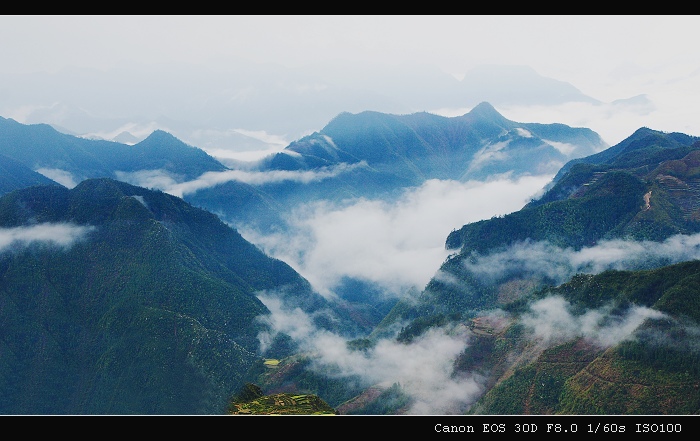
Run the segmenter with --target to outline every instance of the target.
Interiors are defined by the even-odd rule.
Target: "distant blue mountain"
[[[115,178],[117,171],[128,172],[158,169],[173,173],[185,179],[193,179],[208,171],[221,171],[227,168],[202,150],[184,143],[168,133],[158,130],[139,143],[131,145],[108,141],[86,139],[61,133],[46,124],[24,125],[13,120],[0,117],[0,153],[23,164],[33,170],[44,168],[61,170],[73,174],[78,182],[87,178],[108,177]]]
[[[488,103],[483,102],[466,114],[458,117],[445,117],[423,112],[403,116],[370,111],[353,114],[345,112],[338,115],[321,130],[293,142],[281,152],[267,157],[258,164],[257,172],[291,171],[324,174],[324,178],[303,183],[288,181],[258,184],[255,188],[265,193],[283,211],[313,200],[339,200],[358,197],[377,198],[391,198],[407,188],[420,185],[430,179],[447,179],[463,181],[487,178],[501,173],[513,177],[556,172],[562,165],[574,158],[592,155],[608,147],[598,134],[588,128],[573,128],[563,124],[519,123],[506,119]],[[229,197],[217,196],[221,188],[208,188],[186,196],[186,200],[235,220],[259,222],[235,206],[229,203]]]
[[[573,159],[591,155],[608,148],[603,140],[589,128],[574,128],[561,124],[519,123],[504,118],[489,103],[483,102],[464,115],[450,118],[424,112],[401,115],[367,111],[356,114],[345,112],[338,114],[321,130],[293,142],[282,151],[262,160],[255,171],[263,173],[284,171],[307,172],[312,178],[304,181],[280,180],[254,185],[238,181],[228,181],[183,195],[186,201],[220,215],[228,221],[252,223],[264,229],[283,227],[283,213],[302,203],[323,199],[338,201],[349,198],[393,198],[407,188],[420,185],[430,179],[470,180],[505,174],[514,177],[531,174],[554,173],[564,164]],[[47,124],[24,125],[10,119],[0,118],[0,153],[36,172],[66,174],[76,184],[84,179],[105,177],[125,180],[130,173],[149,171],[165,174],[174,181],[181,182],[197,179],[207,172],[222,172],[230,169],[200,149],[184,143],[170,133],[158,129],[142,141],[133,145],[109,141],[87,139],[60,133]]]
[[[36,185],[59,185],[58,183],[39,173],[32,170],[19,162],[4,155],[0,155],[0,196],[14,190]]]
[[[357,114],[341,113],[320,131],[292,143],[281,153],[276,154],[263,165],[262,169],[306,170],[346,163],[357,163],[364,161],[377,171],[399,176],[416,183],[429,179],[481,179],[494,174],[510,172],[515,175],[554,172],[570,159],[590,155],[609,147],[592,129],[574,128],[561,124],[520,123],[508,120],[501,115],[489,103],[483,102],[463,116],[449,118],[423,112],[406,115],[393,115],[367,111]],[[561,149],[560,144],[567,144],[568,150]]]
[[[474,102],[487,101],[496,105],[514,104],[521,105],[557,105],[569,102],[583,102],[593,104],[600,104],[600,101],[584,94],[570,83],[541,76],[533,69],[527,66],[480,65],[467,72],[460,83],[462,96]]]

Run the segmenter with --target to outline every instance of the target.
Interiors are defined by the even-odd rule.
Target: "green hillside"
[[[24,165],[19,162],[8,157],[0,154],[0,196],[14,190],[36,185],[58,185],[57,183]]]
[[[269,311],[255,296],[256,291],[283,288],[287,299],[310,311],[325,305],[321,297],[311,291],[309,284],[283,262],[269,258],[212,214],[191,206],[179,198],[107,179],[86,180],[71,190],[58,186],[33,187],[12,192],[0,198],[0,227],[9,231],[33,231],[30,227],[70,226],[83,229],[83,236],[70,246],[44,241],[14,242],[0,251],[0,351],[0,414],[224,414],[229,398],[262,363],[257,335],[265,326],[256,319]]]
[[[470,271],[465,263],[475,263],[482,258],[515,247],[544,242],[553,249],[579,251],[607,240],[617,239],[660,242],[674,235],[700,233],[700,177],[698,165],[700,160],[700,145],[663,147],[657,144],[658,136],[648,136],[646,149],[637,142],[636,151],[652,151],[656,153],[644,156],[645,160],[630,166],[628,161],[616,156],[603,163],[591,164],[580,160],[539,199],[512,213],[465,225],[451,233],[446,240],[446,247],[455,251],[441,266],[440,272],[448,274],[460,283],[447,283],[444,278],[434,278],[426,285],[420,306],[398,305],[394,315],[403,310],[399,317],[455,313],[467,314],[471,311],[499,306],[505,300],[525,294],[535,288],[563,282],[542,276],[536,277],[526,270],[504,273],[487,280]],[[665,262],[649,262],[647,266],[659,266]],[[519,291],[516,286],[526,287]]]

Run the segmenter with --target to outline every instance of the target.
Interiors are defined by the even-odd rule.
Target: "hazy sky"
[[[471,16],[412,15],[408,16],[304,16],[208,16],[204,15],[148,16],[19,16],[5,15],[0,17],[0,55],[3,61],[0,72],[54,71],[67,66],[106,68],[132,62],[184,61],[198,63],[226,63],[227,59],[240,58],[261,62],[272,62],[292,67],[319,61],[350,60],[358,63],[377,62],[397,64],[419,60],[436,65],[447,72],[460,75],[479,64],[509,64],[530,65],[542,75],[573,83],[584,92],[604,101],[626,95],[619,90],[628,80],[652,73],[663,75],[667,81],[692,73],[700,64],[696,44],[700,35],[697,16],[668,15],[559,16],[555,15]],[[627,84],[633,96],[635,85]]]
[[[312,63],[352,62],[358,65],[373,63],[396,65],[419,62],[433,65],[459,78],[475,66],[487,64],[529,66],[542,76],[570,83],[587,95],[606,103],[646,94],[655,106],[654,110],[625,115],[619,110],[573,106],[555,109],[497,109],[509,119],[524,122],[556,122],[593,128],[612,146],[642,126],[660,130],[700,135],[700,121],[692,115],[700,94],[700,59],[697,46],[700,36],[697,16],[665,15],[619,16],[496,15],[328,16],[321,15],[273,16],[187,16],[20,16],[0,15],[0,73],[56,72],[63,68],[75,66],[106,69],[118,66],[176,61],[200,64],[216,69],[223,69],[246,60],[275,63],[287,67],[299,67]]]

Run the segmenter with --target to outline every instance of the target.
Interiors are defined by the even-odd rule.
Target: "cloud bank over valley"
[[[623,240],[605,240],[592,247],[585,247],[579,250],[558,247],[546,241],[537,242],[529,241],[518,243],[505,250],[491,253],[483,256],[473,255],[464,260],[464,266],[479,277],[494,280],[512,274],[525,273],[549,278],[559,284],[566,282],[573,276],[580,273],[597,274],[607,270],[625,270],[648,269],[685,261],[700,259],[700,234],[672,236],[662,242]]]
[[[288,263],[309,280],[320,293],[329,296],[344,277],[351,277],[377,284],[389,297],[399,297],[409,288],[422,289],[448,255],[445,245],[447,234],[464,224],[519,210],[552,179],[550,175],[522,177],[516,180],[500,177],[487,181],[466,181],[429,180],[419,187],[407,189],[395,203],[380,200],[358,199],[338,204],[325,201],[301,205],[290,214],[291,232],[263,235],[257,231],[237,226],[242,235],[269,254]]]

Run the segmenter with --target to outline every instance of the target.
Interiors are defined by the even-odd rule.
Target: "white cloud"
[[[267,292],[257,295],[272,313],[262,319],[271,326],[272,334],[264,333],[258,337],[264,344],[270,341],[274,333],[282,332],[292,337],[303,353],[312,359],[311,369],[334,378],[360,378],[362,387],[378,385],[385,387],[398,383],[412,401],[408,414],[431,415],[463,414],[484,392],[483,376],[472,372],[463,372],[455,377],[453,370],[455,361],[470,344],[470,334],[464,325],[456,324],[440,328],[432,328],[408,344],[399,343],[392,338],[379,339],[372,348],[365,351],[350,351],[345,339],[328,331],[316,329],[312,319],[299,309],[288,310],[273,293]],[[613,308],[608,306],[578,314],[572,313],[569,303],[560,296],[551,296],[532,303],[529,308],[518,320],[524,327],[526,337],[535,343],[539,350],[583,337],[592,344],[605,348],[636,337],[635,332],[645,321],[666,318],[665,314],[647,307],[632,306],[623,312],[613,313]],[[488,314],[501,326],[510,322],[509,316],[497,310]],[[663,343],[657,335],[657,342]]]
[[[269,134],[265,131],[261,130],[256,131],[237,128],[234,131],[241,134],[261,141],[265,143],[273,145],[279,147],[280,149],[285,147],[290,143],[284,136]]]
[[[139,170],[141,171],[131,172],[115,171],[115,175],[118,180],[129,183],[133,185],[140,186],[145,188],[161,190],[170,193],[168,190],[177,186],[180,179],[179,177],[164,170]]]
[[[329,332],[311,327],[312,320],[298,309],[289,311],[270,293],[259,295],[260,300],[273,312],[267,319],[274,331],[288,333],[301,347],[302,351],[313,359],[312,368],[324,374],[331,372],[334,377],[360,377],[365,386],[378,385],[387,387],[398,382],[405,393],[414,400],[408,414],[461,414],[483,390],[478,376],[467,376],[456,378],[451,375],[455,359],[468,345],[468,333],[466,327],[458,326],[447,329],[431,329],[422,336],[409,344],[402,344],[390,339],[381,339],[368,351],[352,351],[347,348],[346,340]],[[260,335],[263,341],[269,341],[269,335]]]
[[[270,134],[263,130],[248,130],[240,128],[227,129],[199,128],[190,132],[184,131],[178,132],[177,136],[202,149],[221,162],[225,164],[229,163],[233,166],[241,167],[241,162],[253,164],[263,158],[282,151],[289,143],[285,136]]]
[[[358,167],[367,166],[364,162],[353,164],[340,164],[335,166],[312,171],[290,171],[284,170],[263,172],[240,170],[230,170],[219,172],[206,172],[193,181],[184,181],[164,170],[142,170],[134,172],[126,172],[120,171],[114,172],[118,179],[139,186],[158,189],[178,197],[234,180],[255,185],[278,182],[291,181],[305,183],[327,179],[352,170]]]
[[[577,147],[572,144],[560,142],[549,140],[543,140],[547,143],[551,145],[561,153],[564,155],[569,156],[575,151]]]
[[[229,166],[239,166],[240,162],[249,163],[254,163],[266,157],[280,152],[279,148],[273,147],[265,149],[240,151],[232,150],[225,148],[206,148],[205,151],[223,164]]]
[[[94,229],[94,227],[60,223],[54,224],[48,223],[34,225],[10,228],[0,229],[0,252],[19,247],[25,247],[35,243],[44,243],[61,247],[68,248],[76,242],[85,238],[88,233]]]
[[[535,339],[546,346],[567,342],[579,337],[583,337],[592,343],[604,348],[610,347],[624,340],[633,338],[634,331],[647,319],[658,319],[666,317],[662,312],[641,306],[634,306],[630,308],[622,315],[611,315],[611,308],[603,308],[595,310],[589,310],[580,315],[575,315],[570,312],[570,306],[565,299],[559,296],[551,296],[538,301],[532,304],[529,311],[521,317],[521,322],[533,335]]]
[[[524,271],[536,275],[549,277],[558,283],[563,283],[578,273],[596,274],[609,269],[625,270],[647,268],[691,260],[700,259],[700,234],[673,236],[662,242],[622,240],[608,240],[591,247],[585,247],[579,250],[558,247],[546,241],[535,242],[527,241],[514,244],[504,251],[496,252],[481,256],[473,256],[475,261],[465,260],[464,264],[466,268],[482,277],[493,279]]]
[[[468,171],[472,171],[480,169],[485,164],[490,163],[488,162],[504,161],[508,159],[508,155],[504,150],[511,141],[504,141],[491,144],[487,144],[475,153],[472,161],[469,165]]]
[[[517,128],[515,129],[519,136],[526,138],[531,138],[533,137],[532,133],[527,130],[528,129],[521,128]]]
[[[65,170],[53,168],[39,168],[35,171],[60,184],[70,189],[74,188],[77,184],[76,179],[73,174]]]
[[[133,195],[130,197],[132,197],[138,201],[147,208],[148,208],[148,206],[143,196],[137,195]]]
[[[468,223],[512,212],[521,208],[551,180],[551,175],[522,177],[517,180],[499,179],[484,182],[474,181],[463,183],[456,181],[429,180],[419,187],[406,190],[401,198],[393,204],[377,200],[358,199],[339,206],[326,202],[319,202],[298,207],[289,220],[293,230],[283,235],[262,235],[243,226],[237,228],[250,241],[257,244],[267,253],[288,263],[309,280],[320,293],[329,295],[345,275],[375,283],[390,295],[400,295],[411,286],[422,289],[448,255],[445,245],[446,238],[451,231]]]

